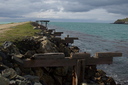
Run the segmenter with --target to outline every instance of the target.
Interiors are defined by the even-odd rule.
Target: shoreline
[[[93,66],[89,66],[89,68],[88,67],[87,65],[86,71],[89,70],[89,68],[93,68],[93,69],[90,69],[92,72],[94,72],[94,74],[95,74],[96,70],[95,68],[97,66],[93,65]],[[64,48],[62,48],[62,49],[60,48],[61,51],[62,49],[69,49],[67,46],[65,46],[65,44],[62,44],[62,47],[64,46]],[[101,74],[103,78],[105,77],[105,78],[109,78],[109,77],[105,76],[105,74],[103,73],[103,75]],[[91,75],[93,78],[95,75],[92,75],[92,74],[86,74],[86,77],[87,77],[87,75],[88,75],[88,77]],[[51,35],[49,35],[49,33],[47,33],[47,30],[45,35],[48,35],[46,37],[52,36]],[[43,49],[43,50],[40,51],[44,51],[44,50],[47,50],[47,48],[45,49],[44,48],[40,48]],[[39,40],[43,38],[40,35]],[[68,53],[69,56],[69,52],[67,52],[68,50],[66,51],[66,55],[67,55],[67,53]],[[54,43],[56,45],[58,46],[57,43],[56,44]],[[113,83],[115,82],[112,80]],[[48,45],[48,46],[51,46],[51,45]],[[64,53],[65,53],[65,50],[64,50]],[[100,70],[101,72],[104,72]],[[43,31],[45,33],[45,31]],[[23,49],[24,47],[22,47]],[[51,51],[53,51],[53,49]],[[49,52],[48,50],[47,52]],[[30,43],[27,43],[30,44]],[[29,56],[29,55],[26,55]],[[43,44],[43,42],[42,43]],[[48,31],[49,32],[49,31]],[[38,38],[37,39],[38,39]],[[49,39],[48,39],[49,40]],[[45,41],[45,40],[44,40]],[[58,43],[59,44],[59,43]],[[21,49],[20,50],[21,50]],[[75,49],[74,49],[75,50]],[[55,50],[54,50],[55,51]],[[26,53],[25,54],[26,54]],[[18,56],[18,55],[17,55]],[[30,56],[31,57],[31,56]],[[99,71],[98,72],[99,72]],[[97,75],[98,76],[98,75]],[[96,77],[97,78],[97,77]],[[99,82],[100,83],[100,82]]]

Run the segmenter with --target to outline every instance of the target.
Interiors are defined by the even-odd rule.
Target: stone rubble
[[[65,57],[70,56],[70,53],[74,53],[79,52],[79,48],[76,46],[68,46],[63,43],[58,43],[53,41],[52,38],[53,36],[49,32],[45,30],[40,33],[38,33],[38,35],[31,37],[27,37],[22,40],[16,40],[13,42],[9,42],[9,41],[4,43],[2,47],[1,45],[0,52],[0,85],[71,85],[72,83],[72,75],[73,77],[72,71],[72,67],[47,67],[29,68],[24,68],[14,61],[13,56],[14,56],[21,59],[30,59],[34,58],[32,56],[36,53],[48,53],[63,52],[65,55]],[[84,81],[82,85],[116,85],[116,84],[113,78],[106,76],[106,74],[104,71],[96,69],[96,65],[89,65],[85,67],[85,73],[84,78],[85,76],[85,83]],[[35,26],[39,25],[38,24],[33,22],[32,24]],[[46,28],[42,26],[41,26],[39,27]]]

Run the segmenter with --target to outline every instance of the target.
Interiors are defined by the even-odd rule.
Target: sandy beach
[[[3,24],[0,25],[0,33],[2,33],[8,30],[10,30],[11,27],[16,27],[14,26],[21,25],[26,23],[28,22],[18,22],[20,23],[15,23]]]

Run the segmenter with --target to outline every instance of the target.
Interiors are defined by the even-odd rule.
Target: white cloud
[[[89,19],[101,21],[113,21],[120,17],[122,18],[126,17],[124,16],[119,14],[109,13],[104,9],[97,9],[91,10],[87,12],[74,12],[76,13],[72,12],[65,12],[61,11],[57,12],[51,9],[49,10],[48,10],[44,12],[35,12],[25,15],[24,16],[24,17],[29,18],[34,18],[32,17],[37,18],[48,18],[63,19]],[[62,9],[63,11],[63,8]]]

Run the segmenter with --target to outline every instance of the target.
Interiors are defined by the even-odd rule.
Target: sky
[[[54,21],[73,21],[78,22],[76,21],[89,22],[106,22],[111,23],[118,19],[120,19],[128,17],[128,0],[0,0],[0,22],[9,21],[26,21],[41,20],[46,19]]]

